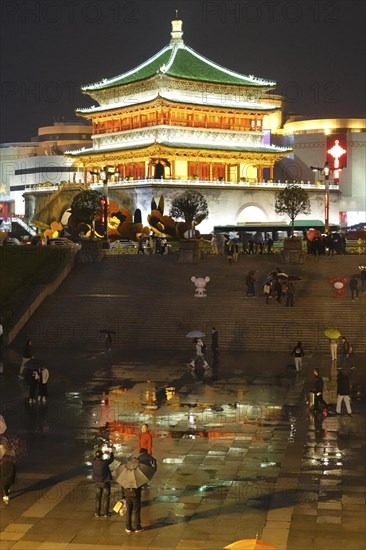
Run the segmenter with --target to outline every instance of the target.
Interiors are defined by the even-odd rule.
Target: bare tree
[[[297,185],[290,185],[275,194],[275,212],[287,214],[290,217],[292,226],[292,236],[294,231],[294,222],[296,217],[301,213],[306,215],[310,213],[311,209],[309,194],[306,190]]]
[[[83,222],[91,226],[91,234],[90,238],[94,238],[94,222],[97,216],[102,213],[102,208],[101,203],[103,196],[99,191],[86,190],[88,191],[83,191],[77,194],[74,198],[71,205],[71,214],[77,223]]]
[[[197,225],[207,218],[209,213],[206,199],[201,193],[192,190],[188,190],[179,195],[172,201],[172,205],[170,209],[170,216],[177,219],[183,218],[192,230],[192,224]]]

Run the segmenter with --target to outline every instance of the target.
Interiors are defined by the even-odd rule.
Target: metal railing
[[[15,216],[12,217],[12,222],[16,222],[32,236],[36,235],[36,231],[34,227],[35,226],[30,225],[26,222],[23,220],[25,219]]]
[[[170,178],[162,179],[146,178],[136,179],[124,178],[116,181],[108,181],[108,187],[110,188],[128,185],[140,186],[153,185],[165,186],[174,185],[180,185],[196,187],[210,187],[215,186],[229,188],[250,188],[257,189],[261,188],[270,189],[281,189],[293,184],[299,185],[302,188],[310,190],[325,190],[325,185],[323,182],[319,183],[288,181],[283,182],[279,181],[275,182],[271,180],[266,182],[246,181],[241,181],[237,182],[216,180],[184,179],[176,179]],[[73,182],[68,182],[63,184],[55,184],[47,186],[43,184],[26,186],[24,191],[33,192],[53,192],[63,188],[79,187],[84,184],[76,184]],[[104,183],[100,182],[88,182],[87,186],[93,189],[101,187]],[[339,191],[339,184],[332,184],[329,191]]]

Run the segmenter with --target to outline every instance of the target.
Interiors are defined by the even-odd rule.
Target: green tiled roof
[[[87,85],[82,87],[82,90],[93,90],[109,88],[137,81],[146,79],[159,72],[160,67],[169,62],[171,54],[171,49],[167,46],[146,62],[131,70],[119,76],[109,79],[104,79],[98,83]]]
[[[151,58],[137,67],[118,76],[110,79],[105,79],[100,82],[82,87],[83,91],[101,90],[147,79],[158,73],[182,79],[216,83],[258,87],[273,87],[276,82],[260,79],[253,76],[246,76],[222,67],[199,54],[183,43],[179,44],[173,42]]]

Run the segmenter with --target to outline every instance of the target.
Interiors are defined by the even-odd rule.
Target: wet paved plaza
[[[365,549],[365,405],[362,394],[353,403],[353,417],[331,415],[316,424],[305,403],[305,391],[311,381],[312,358],[305,358],[304,377],[298,377],[287,367],[288,359],[285,354],[255,353],[223,353],[205,383],[193,378],[186,368],[187,357],[157,356],[128,358],[118,353],[112,367],[105,367],[102,354],[67,350],[60,356],[53,357],[51,350],[43,349],[41,355],[52,365],[48,405],[28,405],[24,386],[16,377],[19,359],[13,351],[8,353],[2,389],[3,411],[10,428],[27,438],[29,454],[19,465],[17,483],[13,486],[9,506],[1,505],[1,549],[9,549],[136,549],[217,550],[234,541],[258,536],[281,550]],[[137,436],[142,422],[148,422],[154,437],[153,453],[158,462],[158,469],[149,489],[144,490],[142,514],[143,532],[127,534],[124,530],[124,519],[114,514],[109,518],[94,519],[94,486],[90,479],[90,461],[96,448],[106,442],[114,444],[117,460],[131,454],[137,448]],[[118,486],[113,484],[111,505],[119,498]],[[326,358],[319,358],[316,364],[323,363],[326,374]],[[154,408],[154,396],[159,406]]]

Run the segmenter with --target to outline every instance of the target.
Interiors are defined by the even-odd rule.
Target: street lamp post
[[[331,170],[328,161],[326,161],[323,168],[316,166],[310,166],[311,170],[315,172],[321,172],[324,176],[325,191],[324,200],[324,207],[325,229],[325,233],[329,233],[329,194],[330,174]]]
[[[103,183],[103,206],[102,210],[103,214],[103,248],[109,248],[108,233],[108,205],[109,201],[108,186],[108,182],[111,177],[119,173],[118,171],[115,171],[114,167],[110,166],[106,166],[98,172],[90,172],[90,174],[95,175],[102,179]]]
[[[330,169],[328,161],[326,161],[324,165],[323,171],[325,184],[325,195],[324,199],[325,219],[325,233],[328,234],[329,230],[329,185]]]

